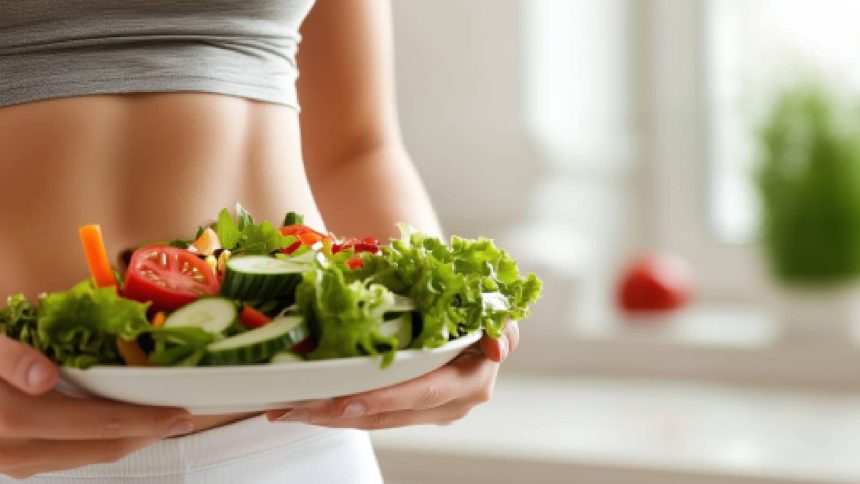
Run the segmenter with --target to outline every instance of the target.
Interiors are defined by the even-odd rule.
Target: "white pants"
[[[271,423],[261,416],[185,437],[163,440],[111,464],[96,464],[69,471],[41,474],[22,482],[52,484],[64,483],[75,484],[270,484],[296,483],[377,484],[383,482],[367,432],[355,430],[335,430],[295,423]],[[0,482],[21,482],[1,475]]]

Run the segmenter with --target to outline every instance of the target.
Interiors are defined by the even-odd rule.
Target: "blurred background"
[[[793,483],[860,482],[860,347],[856,342],[860,264],[860,62],[860,2],[849,0],[397,0],[393,2],[399,104],[405,139],[449,233],[492,236],[545,281],[545,290],[532,318],[521,324],[522,345],[503,367],[493,400],[453,426],[404,428],[373,434],[387,481],[395,484],[454,483]]]

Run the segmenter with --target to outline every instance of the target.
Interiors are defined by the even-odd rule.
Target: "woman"
[[[220,208],[241,201],[251,212],[274,220],[287,209],[303,212],[309,225],[348,235],[389,237],[396,221],[405,220],[428,232],[440,232],[429,200],[403,146],[397,123],[392,78],[389,5],[375,0],[321,0],[311,9],[313,0],[154,0],[127,2],[116,0],[0,0],[0,203],[4,207],[0,222],[0,297],[22,291],[29,296],[69,287],[86,272],[76,238],[76,226],[96,221],[103,226],[108,244],[113,248],[181,234]],[[518,344],[517,326],[511,323],[504,338],[482,340],[482,351],[471,351],[431,374],[387,389],[255,415],[193,417],[183,410],[134,406],[99,400],[72,399],[54,391],[58,372],[45,357],[19,343],[0,336],[0,474],[18,478],[36,475],[35,482],[234,482],[377,482],[380,477],[366,433],[359,430],[455,421],[489,397],[500,361]]]

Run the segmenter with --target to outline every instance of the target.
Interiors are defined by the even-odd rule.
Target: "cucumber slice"
[[[410,312],[416,310],[416,306],[414,302],[411,298],[404,296],[394,294],[394,303],[392,307],[388,308],[386,312]]]
[[[296,212],[291,211],[286,214],[283,224],[284,226],[288,226],[298,224],[304,224],[304,217]]]
[[[198,366],[202,360],[206,353],[206,349],[203,348],[193,351],[189,356],[178,362],[175,366],[185,367],[189,367]]]
[[[221,288],[221,294],[227,297],[238,299],[263,300],[270,299],[287,299],[293,296],[296,287],[302,279],[302,274],[312,268],[311,264],[305,261],[298,261],[290,259],[283,259],[267,256],[242,256],[231,258],[227,261]]]
[[[202,329],[210,333],[221,334],[236,320],[237,314],[236,304],[229,300],[217,297],[201,298],[169,314],[164,324],[164,328],[193,327]]]
[[[297,354],[287,350],[276,353],[270,360],[270,363],[276,364],[281,363],[288,363],[299,362],[306,361],[301,356]]]
[[[382,322],[379,327],[379,332],[382,336],[389,337],[395,337],[398,341],[398,345],[397,349],[403,349],[408,348],[412,340],[412,318],[411,313],[403,313],[400,317]]]
[[[283,309],[279,312],[277,317],[288,317],[297,315],[298,313],[297,304],[293,304]]]
[[[306,338],[308,334],[307,328],[302,318],[298,317],[281,317],[263,326],[207,345],[207,358],[210,363],[220,365],[252,364],[265,361],[275,354]]]

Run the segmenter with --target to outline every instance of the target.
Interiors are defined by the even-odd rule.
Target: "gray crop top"
[[[110,93],[192,91],[218,93],[283,104],[298,108],[295,81],[297,77],[296,54],[300,37],[298,29],[315,0],[0,0],[0,107],[50,98]]]

